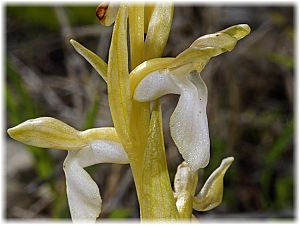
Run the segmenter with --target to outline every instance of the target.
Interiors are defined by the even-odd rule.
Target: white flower
[[[185,161],[178,166],[174,181],[174,195],[176,198],[176,204],[180,214],[187,213],[189,219],[191,212],[185,212],[189,205],[193,206],[194,209],[198,211],[207,211],[212,209],[216,207],[221,204],[223,196],[223,184],[224,176],[226,172],[234,160],[234,157],[228,157],[223,159],[220,166],[211,174],[201,189],[199,193],[194,197],[198,179],[198,175],[196,172],[192,171],[190,167]]]
[[[133,93],[133,98],[138,101],[143,102],[152,101],[166,94],[180,94],[179,101],[170,119],[170,127],[171,135],[183,158],[189,165],[193,171],[206,167],[209,162],[210,156],[210,144],[208,124],[206,111],[207,101],[207,88],[200,75],[200,73],[211,58],[227,51],[231,51],[239,40],[246,36],[250,31],[250,27],[245,24],[240,24],[215,33],[203,36],[194,41],[189,48],[179,54],[176,58],[154,59],[142,63],[131,72],[131,77]]]
[[[8,132],[11,137],[26,144],[44,148],[52,148],[68,150],[68,154],[64,162],[64,170],[66,178],[67,194],[71,216],[73,221],[83,220],[90,221],[95,221],[101,211],[102,200],[100,194],[98,186],[83,168],[96,164],[103,163],[114,163],[125,164],[129,163],[127,156],[119,140],[114,128],[99,128],[91,129],[81,132],[56,119],[48,117],[42,117],[36,119],[28,120],[15,127],[8,129]]]

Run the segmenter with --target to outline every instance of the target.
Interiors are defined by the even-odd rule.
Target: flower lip
[[[98,186],[84,168],[93,165],[101,163],[114,163],[125,164],[129,163],[128,158],[121,144],[114,141],[106,140],[94,140],[89,145],[78,151],[68,151],[68,154],[64,162],[64,170],[66,178],[68,201],[72,219],[74,221],[82,220],[95,221],[101,211],[102,201]]]
[[[210,145],[206,112],[207,96],[207,88],[200,75],[197,73],[189,74],[189,67],[186,67],[187,71],[181,75],[176,74],[183,71],[173,70],[172,73],[168,70],[155,71],[151,73],[140,82],[135,90],[134,98],[139,101],[149,101],[157,99],[163,95],[171,93],[180,95],[179,101],[170,119],[170,127],[171,135],[179,151],[182,155],[184,159],[191,167],[195,171],[200,168],[204,168],[208,164],[210,155],[209,151]]]

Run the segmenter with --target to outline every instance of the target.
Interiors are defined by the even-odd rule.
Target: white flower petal
[[[156,99],[164,95],[172,93],[175,94],[180,94],[180,90],[176,84],[171,76],[163,71],[155,71],[153,72],[148,74],[138,85],[135,90],[134,94],[134,98],[139,101],[144,102],[151,101]]]
[[[102,201],[99,190],[96,184],[86,171],[83,168],[100,163],[117,163],[124,164],[129,163],[127,156],[121,144],[116,142],[104,140],[94,140],[89,146],[77,151],[69,151],[64,163],[64,171],[66,176],[67,192],[68,199],[71,216],[73,221],[82,220],[95,221],[100,214]]]
[[[178,103],[170,119],[170,128],[172,137],[184,159],[191,167],[194,171],[207,166],[210,156],[210,143],[208,125],[206,112],[207,96],[207,91],[206,86],[200,76],[197,74],[195,75],[190,75],[180,84],[182,92]],[[192,82],[191,77],[201,85],[195,85],[196,83]]]
[[[67,192],[68,200],[71,216],[73,221],[83,220],[90,221],[95,221],[99,215],[101,211],[102,200],[97,185],[90,176],[79,164],[76,159],[72,159],[68,160],[69,156],[74,154],[74,152],[69,151],[68,156],[65,162],[64,166],[64,170],[66,178]]]
[[[208,164],[210,156],[210,145],[208,125],[206,112],[207,98],[207,89],[205,84],[199,74],[192,73],[181,76],[170,74],[165,70],[163,71],[155,71],[146,76],[138,85],[135,90],[134,97],[136,100],[144,102],[153,100],[163,95],[172,93],[181,95],[178,103],[170,119],[170,128],[172,137],[184,159],[191,167],[195,171],[200,168],[204,168]]]
[[[105,140],[94,140],[90,145],[90,146],[85,148],[81,150],[77,153],[76,157],[82,167],[85,167],[101,163],[112,163],[125,164],[129,163],[129,161],[127,155],[124,150],[121,144],[117,142]]]

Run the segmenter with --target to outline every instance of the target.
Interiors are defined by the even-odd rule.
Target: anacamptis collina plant
[[[103,25],[108,26],[114,24],[109,53],[108,64],[98,56],[74,40],[70,41],[77,52],[87,60],[107,83],[109,105],[114,127],[106,127],[89,129],[84,131],[79,131],[59,120],[49,117],[44,117],[28,120],[8,130],[8,134],[16,140],[26,144],[46,148],[57,149],[69,151],[62,167],[66,178],[66,188],[71,216],[73,221],[83,220],[90,221],[95,221],[101,211],[102,202],[100,193],[96,184],[84,168],[98,163],[109,163],[130,164],[140,207],[140,216],[143,221],[165,221],[190,220],[192,216],[192,210],[205,211],[213,209],[221,203],[223,194],[223,176],[233,162],[233,157],[224,158],[220,165],[209,177],[199,193],[195,193],[198,180],[198,170],[207,166],[210,158],[210,146],[209,131],[206,111],[207,101],[207,88],[201,76],[201,72],[211,58],[233,49],[239,40],[249,34],[250,30],[249,26],[245,24],[236,25],[212,34],[205,35],[197,39],[185,50],[175,57],[161,58],[168,39],[171,27],[174,6],[170,3],[157,3],[153,5],[121,3],[117,5],[107,4],[100,4],[97,9],[97,15]],[[171,135],[184,161],[178,166],[174,182],[174,191],[172,189],[167,166],[162,127],[162,113],[159,98],[167,94],[175,94],[180,95],[179,101],[170,119],[170,129]],[[126,45],[129,37],[130,48]],[[131,65],[129,69],[129,53]]]

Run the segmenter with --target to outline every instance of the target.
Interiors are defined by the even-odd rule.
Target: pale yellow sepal
[[[131,64],[131,68],[133,69],[138,65],[143,62],[144,54],[144,5],[140,3],[138,4],[130,4],[128,7],[129,24],[130,40],[130,44]]]
[[[248,35],[251,31],[251,29],[248,24],[238,24],[240,25],[235,25],[225,29],[219,32],[221,33],[225,33],[239,40],[243,38]]]
[[[205,35],[201,37],[194,41],[190,47],[193,48],[199,49],[207,47],[221,48],[224,51],[231,51],[235,46],[238,40],[242,39],[243,38],[250,33],[251,29],[250,28],[247,24],[241,24],[233,26],[232,26],[228,28],[212,34]]]
[[[165,2],[161,2],[163,3],[157,3],[154,8],[152,13],[147,32],[147,34],[145,42],[145,60],[161,57],[163,53],[165,47],[167,43],[168,38],[172,23],[174,7],[173,3]]]
[[[159,220],[163,221],[166,220],[175,219],[179,217],[177,209],[175,203],[168,173],[166,161],[162,125],[161,110],[158,103],[156,102],[153,107],[153,109],[151,117],[147,143],[144,156],[144,162],[142,174],[142,189],[141,187],[142,198],[140,199],[142,207],[141,210],[141,218],[144,220]]]
[[[155,5],[148,2],[146,4],[145,2],[144,13],[145,11],[144,18],[144,32],[147,33],[148,28],[149,24],[153,11],[155,7]]]
[[[28,120],[12,128],[8,129],[8,134],[14,139],[28,145],[45,148],[50,148],[62,150],[78,150],[89,144],[92,140],[99,139],[109,140],[113,141],[120,142],[116,132],[114,128],[99,128],[87,130],[82,132],[77,130],[63,122],[59,120],[49,117],[42,117],[34,119]]]
[[[122,3],[118,12],[114,26],[112,37],[112,40],[109,52],[108,69],[107,75],[108,95],[109,104],[114,126],[126,150],[131,149],[132,145],[130,138],[130,117],[132,108],[132,104],[130,96],[129,74],[128,69],[128,59],[127,36],[127,6]]]
[[[115,23],[116,16],[118,12],[119,8],[119,4],[117,4],[113,2],[107,3],[108,2],[103,2],[99,4],[96,10],[96,15],[100,23],[105,26],[109,26],[113,24],[114,21]]]
[[[107,63],[103,60],[97,55],[88,49],[86,48],[76,41],[72,39],[71,38],[70,42],[77,52],[87,60],[94,68],[102,78],[106,81],[107,81]]]
[[[212,209],[216,207],[221,204],[223,196],[223,182],[224,176],[226,172],[234,160],[233,156],[227,158],[223,159],[220,166],[212,173],[205,183],[198,195],[194,197],[194,199],[193,208],[198,211],[207,211]]]
[[[195,70],[201,72],[204,67],[208,62],[210,58],[214,57],[223,53],[227,51],[231,51],[235,46],[238,40],[243,38],[251,32],[250,27],[246,24],[239,24],[241,25],[236,25],[215,33],[202,36],[193,42],[190,47],[178,55],[172,64],[167,68],[172,71],[184,65],[189,65],[190,71]]]

